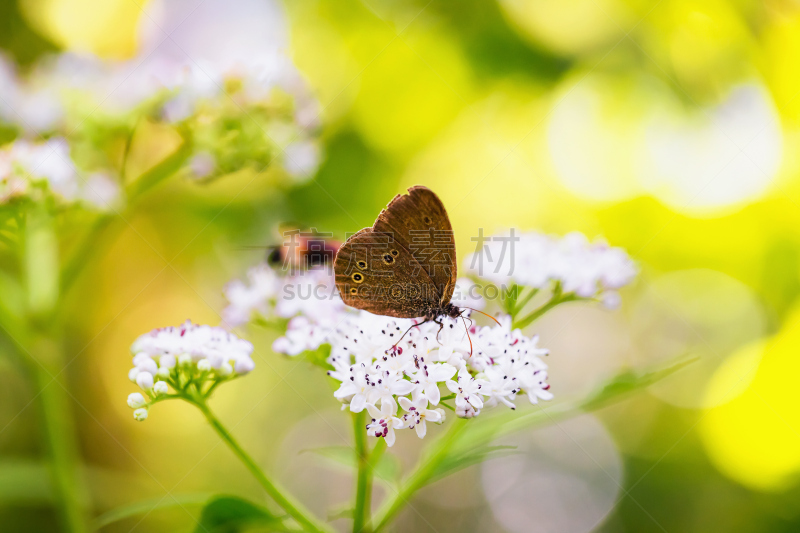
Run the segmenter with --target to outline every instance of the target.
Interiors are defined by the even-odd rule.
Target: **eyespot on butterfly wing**
[[[389,235],[375,231],[371,228],[364,228],[349,238],[339,250],[334,263],[335,280],[337,288],[345,304],[376,314],[398,318],[413,318],[425,315],[428,310],[437,306],[439,294],[433,282],[425,271],[408,250],[397,242]]]

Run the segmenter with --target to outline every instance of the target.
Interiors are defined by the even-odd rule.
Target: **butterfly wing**
[[[438,303],[438,292],[433,282],[424,269],[407,249],[389,235],[374,231],[373,228],[365,228],[348,239],[338,252],[334,264],[335,280],[337,288],[345,304],[376,314],[400,318],[413,318],[422,316]]]
[[[401,245],[409,251],[431,279],[438,291],[438,306],[449,302],[452,297],[457,277],[455,242],[452,227],[444,205],[435,193],[423,186],[416,186],[409,189],[407,194],[396,196],[379,215],[373,227],[374,231],[391,235]]]

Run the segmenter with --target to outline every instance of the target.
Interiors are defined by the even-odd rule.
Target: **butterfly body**
[[[435,321],[442,316],[461,317],[461,310],[451,302],[457,274],[455,244],[452,227],[442,202],[429,188],[416,186],[409,189],[407,194],[396,196],[380,214],[372,227],[363,229],[350,237],[337,253],[334,265],[337,288],[345,304],[376,314],[400,318],[419,318]]]

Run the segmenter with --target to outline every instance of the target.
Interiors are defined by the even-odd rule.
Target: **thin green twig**
[[[366,420],[366,412],[352,414],[355,444],[356,462],[358,467],[356,489],[355,504],[353,512],[353,533],[369,533],[371,529],[371,499],[372,485],[371,481],[372,471],[367,443]]]
[[[451,446],[458,438],[468,423],[461,419],[454,419],[446,433],[434,442],[431,449],[415,470],[405,481],[398,492],[383,505],[376,515],[374,533],[377,533],[387,525],[407,502],[412,498],[416,491],[426,484],[448,452]]]
[[[200,409],[211,426],[257,480],[274,501],[301,525],[307,531],[322,533],[330,532],[332,530],[317,518],[299,502],[294,499],[287,491],[276,482],[269,479],[253,459],[241,446],[233,436],[216,417],[204,401],[189,400]]]

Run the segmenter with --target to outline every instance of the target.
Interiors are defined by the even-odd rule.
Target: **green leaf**
[[[661,380],[694,362],[697,358],[677,360],[661,368],[644,372],[624,371],[608,380],[594,393],[581,400],[550,405],[542,404],[526,412],[513,411],[494,414],[470,422],[467,429],[450,447],[441,462],[433,472],[430,478],[422,484],[426,484],[488,459],[509,454],[508,450],[488,445],[498,437],[526,429],[548,425],[587,412],[596,410],[621,399],[625,396]]]
[[[592,410],[602,407],[612,399],[651,385],[697,361],[700,357],[687,357],[678,360],[667,366],[649,372],[639,373],[628,371],[619,374],[606,383],[604,387],[584,402],[583,409]]]
[[[330,522],[341,518],[352,520],[354,517],[354,510],[349,504],[339,508],[333,509],[328,511],[327,520]]]
[[[469,450],[462,453],[450,454],[443,459],[432,473],[427,483],[440,479],[465,468],[491,459],[503,457],[520,453],[516,451],[516,446],[482,446],[478,448]]]
[[[669,376],[697,360],[697,358],[683,358],[651,371],[641,372],[625,371],[611,378],[593,394],[576,401],[566,401],[552,405],[540,404],[533,409],[526,412],[511,411],[488,416],[477,424],[472,423],[466,433],[460,440],[473,446],[484,444],[497,437],[530,428],[546,425],[604,407]]]
[[[201,505],[205,504],[213,495],[209,493],[198,493],[194,494],[184,494],[168,495],[164,497],[147,499],[136,502],[113,509],[97,517],[94,522],[94,529],[98,530],[110,524],[129,518],[149,513],[157,510],[188,506]]]
[[[331,446],[318,448],[302,450],[300,453],[313,453],[327,460],[331,463],[344,466],[350,469],[358,468],[354,449],[349,447],[341,446]],[[373,468],[373,472],[377,478],[388,483],[393,484],[399,480],[401,473],[401,466],[398,459],[394,456],[389,454],[383,454]]]
[[[303,358],[310,363],[327,371],[334,370],[333,366],[328,363],[327,359],[330,354],[331,349],[331,345],[327,344],[323,344],[319,348],[315,350],[302,352],[299,356]]]
[[[203,510],[195,533],[239,533],[249,526],[272,526],[277,530],[284,530],[280,519],[269,512],[266,508],[234,496],[219,496],[208,503]]]

